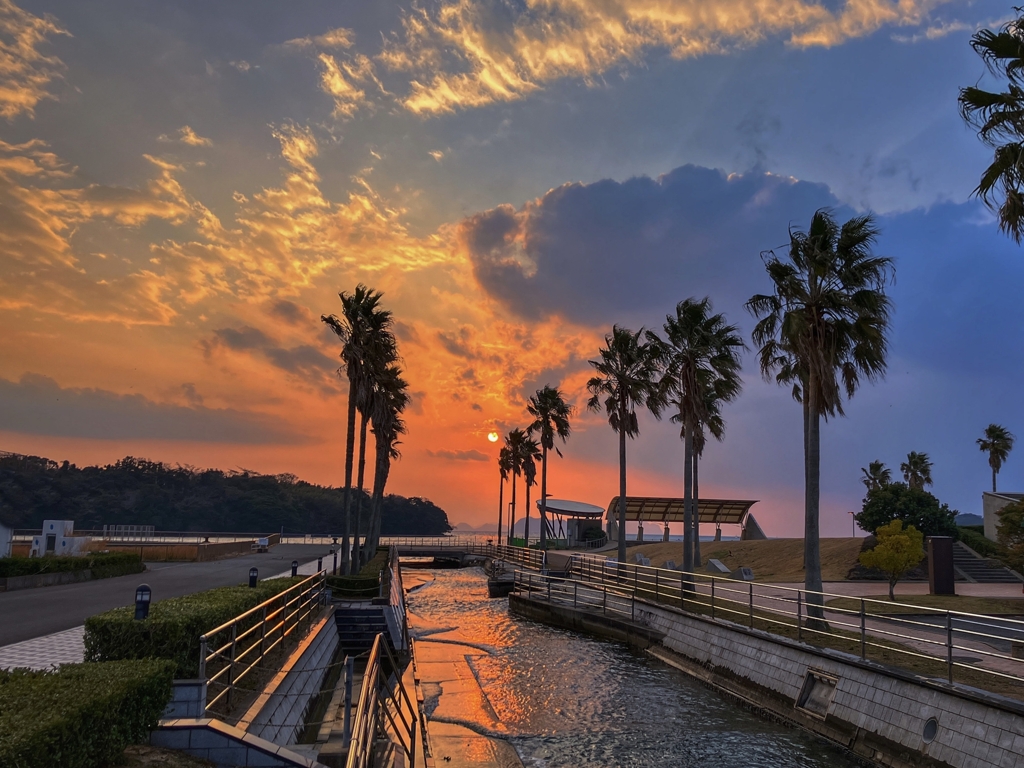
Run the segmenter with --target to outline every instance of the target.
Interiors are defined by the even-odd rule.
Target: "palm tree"
[[[997,475],[1012,449],[1015,438],[1005,427],[992,423],[984,430],[984,437],[976,440],[981,451],[989,453],[989,464],[992,470],[992,484],[993,494],[997,491],[996,483]]]
[[[503,523],[503,513],[504,509],[503,494],[504,486],[512,469],[512,461],[509,448],[505,445],[499,450],[498,463],[500,479],[499,490],[499,510],[497,536],[497,540],[500,545]]]
[[[410,402],[407,383],[402,377],[401,369],[396,365],[390,365],[379,377],[372,402],[371,417],[372,429],[375,440],[375,470],[367,550],[375,553],[380,534],[383,497],[390,470],[392,460],[399,458],[399,436],[405,433],[406,427],[401,415]]]
[[[526,437],[522,429],[517,428],[510,431],[505,439],[505,446],[509,453],[510,465],[509,469],[512,477],[512,487],[510,515],[507,540],[507,544],[511,546],[513,542],[515,517],[517,509],[516,495],[517,479],[522,472],[522,457],[523,453],[522,444]]]
[[[891,484],[891,470],[887,468],[883,462],[876,460],[869,463],[868,468],[861,468],[863,475],[861,481],[866,487],[868,491],[877,490],[883,487]]]
[[[343,364],[338,373],[344,370],[349,382],[344,477],[344,510],[342,556],[342,570],[347,573],[350,560],[352,474],[355,443],[355,426],[357,405],[365,396],[365,390],[372,378],[367,368],[369,360],[387,358],[386,349],[395,349],[395,340],[391,329],[393,321],[391,312],[380,307],[382,294],[359,283],[351,295],[343,291],[339,295],[343,308],[342,316],[322,315],[321,319],[343,342],[341,356]]]
[[[605,336],[605,347],[599,350],[600,359],[589,361],[598,374],[588,381],[587,388],[591,395],[587,404],[589,410],[598,411],[604,408],[610,425],[619,437],[619,519],[618,561],[624,564],[626,557],[625,523],[626,507],[626,437],[633,438],[639,434],[636,407],[649,407],[656,417],[660,417],[661,402],[658,397],[657,379],[659,370],[657,355],[649,343],[641,341],[644,330],[634,332],[615,325],[610,335]]]
[[[540,519],[541,517],[540,548],[546,551],[548,522],[546,515],[548,451],[554,449],[560,458],[562,453],[555,445],[555,437],[560,438],[564,445],[571,431],[570,418],[573,414],[575,408],[566,402],[561,392],[556,388],[546,385],[532,396],[527,405],[527,410],[534,419],[527,429],[529,435],[539,434],[542,453]]]
[[[371,500],[365,544],[360,544],[360,528],[362,516],[363,489],[365,458],[366,427],[368,422],[381,423],[384,434],[388,433],[387,424],[402,413],[409,401],[408,384],[402,377],[402,372],[399,366],[393,363],[384,365],[384,361],[370,361],[374,372],[369,386],[365,388],[361,411],[362,416],[360,438],[357,485],[358,489],[358,500],[355,531],[356,551],[361,554],[352,565],[352,573],[358,573],[361,566],[371,557],[376,545],[371,541],[374,524],[374,508]]]
[[[906,462],[901,463],[900,470],[908,486],[915,489],[923,490],[925,486],[932,485],[931,469],[933,465],[927,453],[909,452]]]
[[[536,461],[542,456],[537,442],[525,432],[520,445],[521,452],[520,463],[524,478],[525,490],[525,507],[526,515],[525,519],[524,536],[525,546],[529,548],[530,512],[530,498],[531,488],[536,482]]]
[[[1000,229],[1020,244],[1024,230],[1024,119],[1024,17],[1019,15],[996,31],[981,29],[972,36],[971,46],[994,75],[1006,78],[1006,92],[990,92],[976,86],[961,88],[958,99],[961,114],[966,123],[977,131],[982,142],[993,149],[993,161],[984,171],[974,192],[998,217]]]
[[[780,258],[771,250],[762,256],[775,293],[754,295],[746,306],[759,320],[753,332],[753,342],[759,349],[761,374],[782,384],[793,384],[793,392],[803,406],[805,458],[805,585],[809,593],[809,616],[821,622],[821,572],[819,530],[820,475],[820,418],[843,414],[843,394],[852,398],[862,377],[872,381],[884,376],[891,301],[884,291],[893,271],[892,260],[870,253],[878,234],[872,215],[854,217],[839,227],[828,209],[816,210],[807,233],[791,228],[788,258]]]
[[[662,341],[654,332],[647,332],[647,339],[657,353],[663,372],[659,385],[659,396],[675,405],[677,411],[672,419],[681,424],[684,444],[684,521],[683,570],[691,573],[694,567],[694,536],[699,527],[698,512],[695,508],[694,485],[695,441],[699,439],[702,450],[704,438],[703,427],[717,417],[716,425],[721,423],[717,404],[736,398],[741,388],[739,350],[746,347],[735,326],[727,324],[723,314],[713,314],[710,298],[699,300],[689,298],[677,304],[675,316],[667,315],[665,326],[666,341]]]

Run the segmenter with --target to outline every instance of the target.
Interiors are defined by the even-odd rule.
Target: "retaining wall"
[[[575,610],[570,606],[553,604],[513,594],[509,600],[510,610],[534,619],[630,641],[680,669],[762,711],[810,730],[877,764],[897,768],[1024,768],[1024,704],[985,692],[921,678],[835,651],[819,649],[728,622],[694,615],[638,600],[635,626],[630,630],[621,627],[629,622]],[[935,732],[926,734],[926,725],[934,718]]]

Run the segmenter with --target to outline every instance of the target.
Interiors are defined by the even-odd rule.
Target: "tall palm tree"
[[[530,500],[531,488],[536,482],[536,475],[537,471],[536,464],[537,460],[541,458],[541,453],[537,441],[531,438],[528,433],[524,433],[524,437],[520,443],[521,452],[520,463],[525,485],[525,507],[526,515],[525,519],[524,536],[525,546],[529,548],[530,514]]]
[[[931,470],[933,465],[927,453],[912,452],[908,453],[907,460],[900,465],[900,470],[906,482],[910,488],[922,490],[927,486],[932,484]]]
[[[868,491],[877,490],[883,487],[891,484],[891,470],[887,468],[883,462],[876,460],[869,463],[868,468],[861,468],[863,476],[861,480],[866,487]]]
[[[546,515],[548,451],[554,449],[560,458],[562,452],[555,446],[555,437],[560,438],[564,444],[571,432],[570,418],[574,412],[574,407],[566,402],[561,392],[556,388],[547,385],[531,396],[527,405],[527,410],[534,419],[527,429],[529,435],[538,434],[542,452],[540,519],[541,517],[540,548],[546,551],[548,522]]]
[[[400,367],[392,365],[378,378],[371,414],[372,429],[375,439],[375,466],[373,492],[371,503],[371,519],[368,536],[368,552],[375,552],[380,535],[383,497],[392,461],[400,457],[398,449],[400,435],[405,434],[406,426],[401,416],[410,401],[407,382],[402,378]]]
[[[993,494],[997,491],[996,483],[997,475],[1012,449],[1015,438],[1005,427],[992,423],[984,430],[984,437],[976,440],[981,451],[989,454],[989,464],[992,470],[992,484]]]
[[[981,141],[993,149],[993,161],[984,171],[974,192],[998,217],[1000,229],[1019,243],[1024,235],[1024,108],[1024,18],[1020,14],[1022,9],[1017,7],[1018,17],[1006,23],[997,31],[983,29],[976,32],[971,39],[971,46],[983,60],[991,73],[1006,79],[1006,92],[993,92],[974,86],[961,88],[958,99],[959,108],[964,121],[977,131]]]
[[[695,443],[698,431],[703,449],[703,426],[718,415],[717,404],[734,399],[741,389],[739,352],[745,345],[735,325],[728,325],[723,314],[712,314],[712,302],[706,297],[700,300],[689,298],[677,304],[675,315],[667,315],[664,330],[667,338],[663,341],[654,332],[647,332],[647,339],[657,353],[663,372],[659,385],[660,397],[671,401],[677,408],[673,419],[682,425],[684,448],[684,517],[683,570],[690,573],[694,567],[694,537],[699,525],[693,490],[694,483]]]
[[[819,525],[820,480],[820,419],[843,414],[843,395],[853,397],[862,377],[873,381],[885,375],[891,301],[884,290],[893,272],[892,260],[870,252],[878,234],[872,215],[854,217],[840,227],[827,209],[816,210],[807,232],[791,229],[789,253],[782,259],[771,251],[761,255],[775,292],[755,295],[747,303],[747,307],[758,319],[753,334],[763,376],[792,386],[803,407],[805,458],[805,585],[808,591],[809,617],[822,621]]]
[[[505,446],[508,450],[510,462],[510,471],[512,479],[512,488],[510,514],[508,529],[507,544],[512,545],[513,541],[515,520],[517,508],[516,496],[517,480],[523,469],[522,460],[523,451],[522,444],[526,437],[522,429],[517,428],[510,431],[505,439]]]
[[[342,316],[322,315],[321,320],[341,339],[343,346],[341,356],[343,363],[338,375],[344,371],[349,383],[344,476],[344,508],[342,558],[342,570],[347,573],[350,561],[352,474],[354,457],[356,412],[358,403],[363,399],[372,377],[368,369],[368,360],[386,358],[385,349],[395,349],[395,339],[391,330],[393,322],[391,312],[379,306],[383,295],[359,283],[351,294],[342,291],[339,295],[343,309]]]
[[[503,526],[503,515],[504,507],[503,494],[504,486],[512,469],[512,461],[510,451],[507,445],[499,449],[498,463],[500,480],[499,489],[499,510],[497,534],[497,540],[500,545],[502,539],[501,537]]]
[[[638,407],[649,407],[656,417],[660,417],[661,401],[658,396],[658,356],[649,343],[642,340],[644,329],[634,332],[615,325],[610,335],[605,336],[605,346],[599,350],[600,359],[589,361],[598,374],[588,381],[587,388],[591,395],[587,404],[589,410],[600,411],[603,407],[610,425],[619,437],[619,517],[618,561],[624,564],[626,557],[626,437],[633,438],[640,433],[636,411]]]
[[[374,523],[372,498],[367,516],[367,525],[365,544],[360,544],[362,516],[367,424],[372,421],[383,423],[399,416],[404,410],[409,400],[408,384],[402,377],[402,371],[398,365],[381,360],[372,360],[371,365],[374,372],[372,378],[364,390],[360,413],[361,417],[359,453],[357,480],[357,503],[355,519],[355,547],[360,556],[354,559],[351,572],[356,574],[376,549],[371,540]]]

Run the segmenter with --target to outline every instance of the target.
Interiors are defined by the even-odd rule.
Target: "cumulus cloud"
[[[61,387],[53,378],[31,373],[22,376],[18,382],[0,379],[0,422],[7,431],[36,435],[112,440],[174,440],[244,444],[299,443],[304,441],[283,422],[269,416],[230,409],[207,408],[194,398],[195,392],[193,385],[183,385],[183,391],[191,406],[156,402],[138,394],[123,394],[101,389]]]
[[[605,180],[590,184],[566,184],[519,208],[506,204],[467,218],[458,226],[458,238],[471,260],[477,280],[488,293],[524,319],[557,316],[588,324],[618,322],[625,313],[670,306],[687,295],[715,294],[742,301],[759,287],[761,251],[788,242],[787,225],[805,226],[815,208],[837,204],[825,186],[760,172],[729,175],[710,169],[686,165],[655,179],[641,176],[621,182]]]
[[[521,4],[467,0],[447,0],[431,6],[415,6],[404,15],[402,33],[390,39],[379,58],[387,67],[410,74],[409,92],[402,97],[403,106],[417,114],[435,114],[523,98],[557,79],[572,77],[594,83],[615,66],[639,62],[649,51],[666,50],[675,58],[686,58],[753,45],[770,38],[782,38],[795,47],[831,46],[870,34],[885,26],[920,25],[932,8],[946,0],[844,0],[831,6],[810,0],[782,0],[766,3],[755,0],[613,0],[597,3],[587,0],[529,0]]]
[[[10,121],[19,115],[34,116],[35,108],[41,100],[54,97],[49,90],[51,83],[60,77],[64,69],[64,63],[55,56],[45,54],[41,50],[53,36],[69,34],[49,15],[39,17],[23,10],[9,0],[0,0],[0,115]]]
[[[182,127],[177,131],[177,135],[172,137],[165,134],[159,135],[158,140],[164,142],[176,142],[195,147],[208,147],[213,145],[212,140],[198,135],[191,127],[186,125]]]

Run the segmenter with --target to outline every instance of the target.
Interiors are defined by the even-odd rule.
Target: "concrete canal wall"
[[[1024,768],[1024,704],[972,689],[951,686],[880,666],[840,652],[819,649],[729,622],[693,615],[637,599],[635,621],[587,612],[565,605],[513,594],[509,598],[509,609],[516,614],[542,622],[622,640],[640,648],[767,715],[795,724],[841,745],[873,763],[894,768]]]

